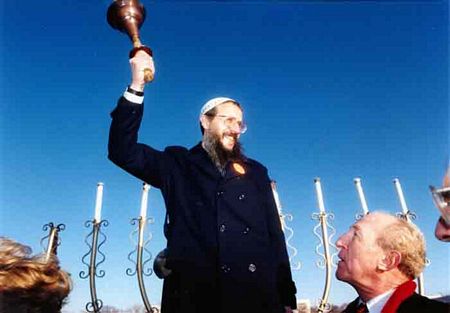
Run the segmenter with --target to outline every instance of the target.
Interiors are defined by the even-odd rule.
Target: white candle
[[[95,208],[94,223],[99,223],[101,220],[102,199],[103,197],[103,188],[104,184],[101,182],[100,181],[97,185],[97,190]]]
[[[142,197],[141,200],[140,216],[144,221],[146,218],[147,214],[148,198],[148,194],[150,187],[151,186],[145,183],[143,185]]]
[[[398,178],[395,178],[393,181],[394,184],[399,198],[403,213],[405,214],[409,213],[407,212],[409,211],[405,201],[402,189]]]
[[[324,213],[325,211],[324,203],[323,198],[322,191],[321,187],[320,178],[315,178],[314,180],[316,191],[318,203],[318,206],[321,213]]]
[[[282,208],[281,203],[279,197],[279,195],[276,189],[276,183],[275,181],[271,181],[271,185],[274,198],[279,215],[283,214],[282,213]]]
[[[361,204],[364,214],[365,215],[369,213],[369,211],[365,197],[364,193],[363,192],[361,183],[361,179],[359,177],[354,179],[354,182],[359,196]]]

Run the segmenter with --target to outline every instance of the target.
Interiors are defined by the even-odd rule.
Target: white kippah
[[[235,100],[230,98],[224,97],[216,97],[206,102],[203,106],[200,111],[200,116],[201,116],[209,111],[215,107],[223,103],[228,102],[239,103]]]

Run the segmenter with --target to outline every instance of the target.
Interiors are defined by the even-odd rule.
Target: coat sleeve
[[[142,120],[143,112],[143,104],[138,104],[130,102],[121,96],[116,107],[111,114],[112,120],[109,133],[108,152],[108,158],[114,163],[131,174],[157,188],[162,188],[165,179],[173,161],[169,154],[157,150],[144,144],[138,143],[138,131]]]
[[[292,279],[290,264],[287,252],[284,234],[281,227],[280,219],[270,184],[270,179],[265,168],[264,194],[265,198],[265,205],[270,236],[272,245],[277,262],[276,275],[276,279],[279,296],[283,305],[296,309],[296,286]]]

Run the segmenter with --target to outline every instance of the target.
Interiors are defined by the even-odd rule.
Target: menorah
[[[106,241],[106,236],[101,229],[109,225],[109,221],[101,219],[101,211],[103,192],[103,183],[98,183],[96,199],[94,219],[86,221],[85,226],[92,229],[84,239],[90,250],[82,257],[82,263],[88,267],[88,271],[82,271],[79,276],[83,279],[89,278],[91,299],[86,305],[86,311],[99,313],[103,306],[103,302],[97,297],[96,278],[105,277],[105,271],[99,270],[99,266],[105,262],[106,256],[100,249]],[[318,312],[322,313],[332,308],[329,299],[331,287],[331,268],[336,265],[335,258],[337,250],[332,239],[336,232],[330,222],[334,219],[334,214],[326,211],[320,178],[315,178],[314,182],[317,201],[319,211],[312,214],[312,219],[319,221],[312,231],[320,241],[314,250],[321,257],[315,264],[320,268],[325,269],[325,279],[323,291],[318,303]],[[153,271],[147,265],[153,257],[147,246],[152,239],[151,231],[146,235],[146,227],[155,221],[151,218],[147,218],[148,194],[151,187],[144,183],[142,193],[140,216],[131,220],[131,224],[137,226],[130,235],[135,247],[128,255],[128,259],[135,265],[126,270],[127,276],[137,276],[138,285],[143,303],[148,313],[155,313],[159,310],[150,304],[144,282],[144,278],[152,275]],[[297,254],[297,249],[290,243],[294,230],[285,223],[292,220],[292,215],[283,213],[275,181],[272,186],[274,200],[277,206],[282,228],[286,235],[286,244],[289,251],[290,248],[290,262]],[[65,225],[49,223],[43,226],[44,231],[48,231],[48,235],[41,239],[41,246],[47,239],[47,244],[45,248],[47,260],[57,252],[57,248],[60,244],[59,232],[65,229]],[[407,207],[404,195],[398,177],[393,182],[398,196],[402,212],[396,215],[411,223],[416,218],[416,214]],[[358,213],[355,217],[357,221],[370,213],[362,185],[362,179],[358,177],[353,180],[361,205],[362,213]],[[418,292],[424,294],[423,275],[418,278]],[[295,263],[291,268],[300,269],[300,263]],[[133,240],[137,236],[137,240]]]
[[[131,233],[130,238],[133,242],[134,235],[138,232],[138,240],[135,244],[135,249],[128,254],[128,259],[135,265],[135,269],[128,268],[125,273],[129,276],[137,275],[139,288],[144,305],[148,312],[152,313],[157,310],[152,307],[148,299],[148,298],[144,282],[144,276],[149,276],[154,272],[149,268],[144,267],[152,258],[152,254],[145,248],[152,238],[151,232],[146,241],[145,236],[145,228],[147,223],[151,224],[155,221],[151,218],[147,218],[148,193],[151,187],[144,182],[143,187],[141,203],[141,212],[139,218],[133,218],[130,223],[134,225],[138,224],[137,228]],[[132,259],[132,254],[136,254],[136,261]],[[143,254],[148,253],[148,257],[144,260]]]
[[[88,267],[88,272],[81,271],[79,275],[80,278],[85,279],[89,277],[91,301],[87,303],[85,308],[89,312],[99,313],[104,303],[97,297],[96,284],[96,278],[101,278],[105,276],[105,271],[103,270],[97,271],[99,265],[103,263],[106,258],[104,253],[102,253],[100,249],[106,241],[106,235],[101,230],[101,226],[107,227],[110,223],[106,220],[100,220],[103,192],[103,183],[97,183],[97,191],[94,220],[85,221],[85,226],[88,228],[92,227],[91,231],[85,238],[85,242],[89,248],[88,252],[82,257],[82,263]],[[90,255],[90,262],[87,264],[86,258]],[[101,260],[97,260],[97,253],[101,256]],[[99,244],[98,242],[99,236],[102,238]],[[91,238],[91,243],[88,242],[89,238]]]
[[[97,297],[96,278],[102,278],[106,274],[104,270],[98,270],[98,267],[105,262],[106,257],[104,253],[100,250],[106,241],[106,236],[101,230],[101,226],[107,227],[109,222],[100,218],[101,214],[103,191],[103,183],[98,183],[96,199],[94,219],[86,221],[85,227],[93,227],[91,231],[85,238],[85,242],[89,247],[88,251],[82,258],[82,263],[88,267],[88,271],[81,271],[78,276],[83,279],[89,278],[91,301],[87,302],[85,309],[89,312],[99,313],[103,306],[103,301]],[[148,268],[146,270],[145,266],[152,258],[151,254],[146,247],[151,238],[151,232],[147,240],[144,239],[145,227],[147,223],[153,223],[153,219],[147,219],[147,212],[148,194],[150,187],[148,184],[144,183],[141,202],[141,210],[140,217],[131,219],[132,226],[138,224],[138,227],[131,233],[130,238],[138,232],[138,240],[136,244],[136,248],[128,254],[128,259],[136,265],[134,269],[128,268],[125,273],[130,276],[137,276],[139,288],[144,305],[147,311],[151,313],[155,313],[159,311],[150,305],[146,291],[144,281],[144,276],[151,276],[152,270]],[[145,252],[150,256],[146,259],[142,258]],[[131,259],[133,254],[137,255],[136,260]],[[101,255],[98,261],[97,254]],[[87,262],[88,256],[90,260]],[[99,244],[99,237],[101,238]]]

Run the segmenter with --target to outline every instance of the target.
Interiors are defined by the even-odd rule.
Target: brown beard
[[[221,136],[216,134],[211,134],[205,133],[203,141],[203,145],[208,154],[221,173],[223,174],[225,169],[228,162],[238,162],[242,161],[244,157],[243,153],[243,149],[236,135],[233,136],[235,143],[232,150],[228,150],[224,148],[221,142]]]

